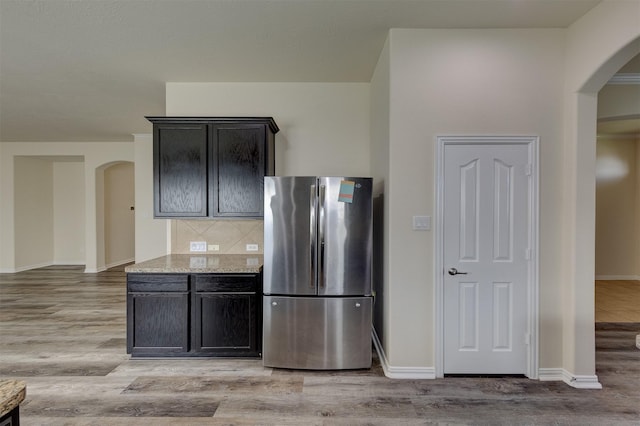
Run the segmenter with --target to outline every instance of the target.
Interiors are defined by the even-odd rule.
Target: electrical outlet
[[[190,244],[190,252],[206,252],[207,250],[207,245],[206,241],[191,241]]]
[[[413,216],[413,230],[425,231],[431,229],[431,217],[429,216]]]
[[[209,244],[208,247],[208,251],[219,251],[219,245]]]
[[[246,244],[246,251],[258,251],[258,244]]]

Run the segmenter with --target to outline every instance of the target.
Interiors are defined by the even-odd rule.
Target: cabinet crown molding
[[[227,122],[232,123],[241,123],[245,122],[248,124],[253,124],[261,122],[269,125],[270,129],[274,134],[280,131],[273,117],[240,117],[196,116],[145,116],[146,119],[152,123],[174,122],[191,123],[218,123],[218,124]]]

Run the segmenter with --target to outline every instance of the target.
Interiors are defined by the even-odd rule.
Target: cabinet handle
[[[320,251],[319,256],[318,279],[318,284],[320,289],[325,288],[325,238],[326,224],[325,199],[326,185],[320,185],[319,190],[319,227],[319,249]]]
[[[316,260],[316,249],[317,251],[316,242],[316,205],[317,201],[316,190],[316,185],[311,185],[310,188],[310,206],[309,204],[310,213],[309,234],[310,232],[309,263],[309,287],[313,289],[315,286]]]

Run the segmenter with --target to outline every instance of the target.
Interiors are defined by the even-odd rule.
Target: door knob
[[[450,268],[448,271],[449,275],[453,275],[451,276],[458,275],[465,275],[469,273],[465,272],[460,272],[455,268]]]

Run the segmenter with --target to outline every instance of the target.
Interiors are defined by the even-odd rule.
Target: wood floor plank
[[[72,419],[65,417],[60,417],[56,418],[43,416],[29,416],[30,425],[55,426],[103,426],[107,425],[122,426],[195,426],[199,425],[222,426],[253,426],[257,425],[264,426],[321,426],[329,424],[320,419],[303,419],[296,417],[292,417],[275,420],[267,421],[257,418],[204,417],[173,417],[169,418],[163,417],[76,417]],[[384,425],[381,423],[339,423],[341,425],[356,425],[360,424],[375,425]],[[408,423],[394,423],[394,425],[403,426]],[[333,425],[338,423],[329,423]]]
[[[326,395],[290,395],[286,399],[278,396],[254,396],[246,398],[236,398],[223,400],[218,409],[217,415],[235,417],[261,417],[267,419],[287,417],[290,413],[306,418],[324,417],[351,418],[373,417],[380,418],[417,418],[416,411],[410,399],[401,397],[360,397],[356,396],[335,398],[331,393],[329,388]]]
[[[118,397],[123,391],[135,379],[128,377],[107,378],[103,377],[98,380],[95,376],[41,376],[35,377],[30,376],[17,378],[28,383],[28,399],[45,398],[54,398],[60,396],[76,396],[82,398],[88,393],[95,397]]]
[[[247,376],[272,376],[272,370],[268,368],[262,367],[262,360],[240,360],[212,359],[195,359],[131,359],[123,362],[115,369],[108,376],[225,376],[240,377]]]
[[[276,395],[296,393],[301,393],[303,388],[303,375],[283,377],[272,376],[266,377],[257,376],[245,377],[207,377],[185,376],[159,377],[140,377],[124,389],[123,393],[134,394],[140,394],[195,393],[199,395],[232,397],[238,395]]]
[[[88,395],[84,398],[75,395],[64,397],[55,397],[32,399],[28,398],[21,406],[21,413],[27,418],[31,416],[67,417],[210,417],[214,415],[220,401],[209,398],[190,397],[184,398],[169,397],[130,395],[126,397],[114,398],[96,398]]]
[[[60,363],[62,362],[36,362],[0,363],[0,376],[8,377],[19,376],[25,377],[34,376],[104,376],[114,370],[118,365],[117,363],[110,364],[99,362],[84,361],[80,363],[74,362]]]

